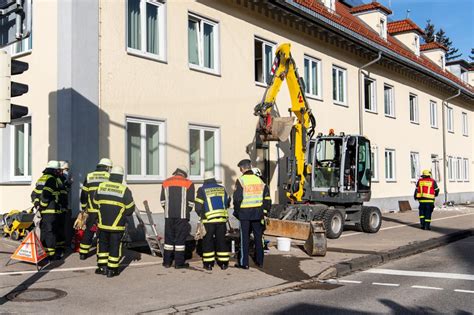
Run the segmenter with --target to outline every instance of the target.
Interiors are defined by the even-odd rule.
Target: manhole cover
[[[60,290],[56,289],[44,288],[34,288],[30,289],[25,289],[27,290],[13,292],[7,295],[7,299],[14,302],[31,302],[46,301],[50,301],[62,298],[66,296],[67,292]]]

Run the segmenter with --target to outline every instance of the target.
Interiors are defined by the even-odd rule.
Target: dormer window
[[[419,56],[420,54],[420,48],[419,37],[416,33],[414,36],[414,50],[416,55]]]
[[[391,10],[385,7],[375,0],[370,3],[364,4],[350,8],[350,12],[357,17],[370,27],[372,31],[376,32],[382,38],[386,40],[387,38],[387,16],[393,13]]]
[[[335,0],[322,0],[323,3],[329,10],[334,11],[336,10],[335,5]]]
[[[386,21],[383,17],[382,19],[381,17],[379,25],[380,27],[380,32],[379,34],[382,38],[386,39],[387,37],[387,32]]]
[[[445,56],[443,55],[441,55],[440,62],[442,69],[445,70]]]

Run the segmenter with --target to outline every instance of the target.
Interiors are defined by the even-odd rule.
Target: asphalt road
[[[379,314],[383,313],[400,314],[474,314],[474,236],[452,244],[420,254],[386,264],[382,266],[325,283],[309,285],[300,289],[271,296],[242,301],[230,305],[226,305],[202,312],[204,314],[250,314],[254,313],[267,314]]]

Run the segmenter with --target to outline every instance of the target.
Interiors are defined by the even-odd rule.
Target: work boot
[[[430,225],[427,225],[426,228],[426,230],[431,230],[431,229]]]
[[[95,274],[103,275],[107,275],[107,269],[104,267],[99,267],[95,270]]]
[[[212,271],[213,268],[212,265],[203,265],[203,267],[205,270]]]
[[[423,225],[421,225],[421,229],[424,230],[425,230],[425,226]]]
[[[108,269],[107,272],[106,276],[108,277],[106,278],[111,278],[115,276],[118,276],[118,271],[113,269]]]
[[[168,264],[162,263],[162,266],[165,268],[170,268],[171,266],[171,264]]]
[[[233,265],[237,268],[244,269],[249,269],[249,266],[243,266],[237,263],[238,264]]]
[[[181,265],[175,265],[175,269],[185,269],[189,268],[189,263],[185,263]]]
[[[82,260],[86,260],[87,256],[86,254],[80,254],[80,255],[79,259]]]
[[[227,264],[223,264],[220,266],[221,270],[227,270],[228,269],[228,265]]]

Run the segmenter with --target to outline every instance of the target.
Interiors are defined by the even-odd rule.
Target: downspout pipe
[[[379,51],[378,54],[377,58],[364,65],[359,68],[358,73],[359,96],[359,134],[363,136],[363,115],[364,111],[363,106],[363,96],[362,75],[362,70],[366,68],[379,61],[382,57],[382,51]]]
[[[447,180],[448,182],[447,173],[448,163],[447,159],[446,146],[447,141],[446,140],[446,125],[445,108],[447,105],[449,100],[451,100],[461,95],[461,90],[459,89],[456,94],[447,98],[442,101],[442,121],[443,127],[442,131],[443,153],[443,177],[444,181],[443,185],[444,191],[444,204],[446,205],[448,201],[448,195]]]

